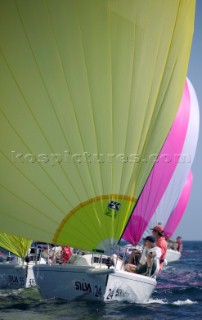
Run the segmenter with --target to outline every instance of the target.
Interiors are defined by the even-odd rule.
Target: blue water
[[[158,284],[155,291],[147,304],[135,304],[123,302],[112,302],[108,303],[92,302],[81,302],[77,301],[71,302],[67,302],[55,300],[43,300],[40,296],[36,289],[25,289],[13,291],[0,291],[0,319],[6,320],[21,319],[31,320],[36,319],[38,320],[45,319],[51,320],[56,319],[78,319],[82,320],[86,319],[91,320],[97,319],[114,320],[124,319],[153,320],[161,319],[164,320],[184,319],[195,320],[202,319],[202,242],[187,241],[183,243],[183,251],[181,259],[177,262],[173,263],[166,267],[158,278]]]

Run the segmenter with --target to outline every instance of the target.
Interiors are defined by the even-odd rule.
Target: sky
[[[193,181],[192,189],[191,194],[188,205],[181,221],[178,227],[173,236],[175,239],[178,235],[182,236],[183,240],[198,240],[202,241],[202,123],[201,119],[202,115],[202,0],[197,0],[196,3],[195,22],[195,26],[191,52],[189,63],[188,72],[188,77],[192,83],[197,95],[199,105],[200,115],[200,121],[199,138],[194,161],[192,165]]]

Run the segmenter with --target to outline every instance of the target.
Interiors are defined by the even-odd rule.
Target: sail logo
[[[115,201],[110,201],[108,204],[105,214],[110,217],[112,217],[116,218],[116,217],[121,205],[122,204]]]
[[[116,211],[119,211],[121,204],[121,203],[113,201],[110,201],[108,205],[108,208]]]

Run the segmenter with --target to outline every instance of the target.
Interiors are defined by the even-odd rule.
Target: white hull
[[[167,249],[166,255],[166,259],[168,263],[178,261],[180,259],[181,255],[181,253],[179,251],[171,249]]]
[[[26,270],[26,266],[24,266],[17,264],[10,264],[2,263],[4,264],[0,264],[0,289],[15,289],[24,288],[26,284],[26,275],[27,271]]]
[[[151,296],[156,286],[156,280],[148,277],[136,274],[123,271],[117,271],[109,275],[108,281],[104,297],[104,301],[117,300],[125,300],[129,302],[142,303],[147,302]]]
[[[36,286],[33,270],[33,265],[28,265],[28,268],[26,265],[16,264],[9,264],[3,263],[1,264],[0,265],[0,290],[5,289],[14,289],[27,288],[31,287]]]
[[[156,280],[151,278],[128,272],[115,270],[114,268],[106,269],[96,268],[92,266],[81,266],[68,264],[66,265],[37,265],[33,267],[36,283],[43,298],[58,298],[66,300],[84,299],[91,300],[111,301],[112,300],[123,300],[140,303],[148,300],[155,288],[156,284]]]

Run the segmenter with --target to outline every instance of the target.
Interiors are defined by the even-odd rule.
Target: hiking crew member
[[[156,225],[152,230],[153,236],[155,237],[155,241],[156,245],[157,246],[161,248],[160,266],[160,272],[162,269],[164,260],[166,259],[167,245],[167,241],[165,240],[164,233],[164,228],[160,225]]]

